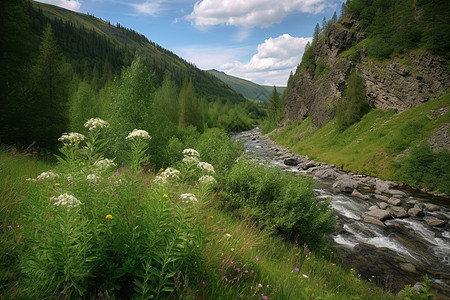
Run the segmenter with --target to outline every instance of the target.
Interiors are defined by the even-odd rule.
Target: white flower
[[[194,157],[200,157],[200,154],[196,150],[188,148],[189,149],[184,149],[182,153],[185,157],[189,157],[187,156]]]
[[[302,277],[307,278],[309,278],[309,276],[305,274],[302,274]]]
[[[59,177],[59,175],[58,174],[53,172],[53,171],[50,170],[46,172],[42,172],[37,178],[38,182],[39,181],[42,179],[53,179]]]
[[[182,173],[178,170],[170,167],[165,170],[158,176],[155,178],[157,182],[168,183],[168,182],[173,180],[174,179],[178,179],[181,174]]]
[[[227,237],[228,239],[231,238],[231,234],[227,233],[226,232],[225,237]]]
[[[208,173],[215,174],[215,172],[214,167],[210,164],[206,162],[198,162],[197,167],[208,172]]]
[[[65,133],[57,140],[62,142],[65,144],[70,144],[82,141],[86,138],[85,137],[84,135],[79,133],[72,132],[70,133]]]
[[[151,138],[151,137],[147,131],[143,130],[134,129],[131,133],[130,132],[126,138],[126,140],[130,140],[135,138],[137,137],[146,139],[150,140]]]
[[[90,118],[84,125],[84,127],[88,128],[91,131],[97,128],[106,128],[110,127],[110,124],[107,122],[99,118]]]
[[[55,202],[54,205],[59,206],[65,206],[69,208],[71,208],[79,206],[81,203],[77,198],[72,195],[68,194],[69,193],[65,193],[61,195],[60,195],[55,199],[59,200]],[[52,197],[51,200],[54,200],[54,197]]]
[[[117,165],[113,160],[105,158],[106,159],[102,159],[95,162],[94,165],[95,166],[101,169],[108,169],[108,168],[117,166]]]
[[[186,193],[185,194],[181,194],[179,198],[183,201],[180,201],[183,203],[196,202],[198,201],[195,195],[194,194]]]
[[[197,164],[199,162],[198,158],[193,156],[185,156],[182,161],[184,161],[182,162],[188,165],[195,164]]]
[[[97,176],[99,175],[93,174],[89,174],[89,176],[88,174],[86,178],[87,180],[88,181],[94,183],[96,183],[100,181],[101,181],[101,177]]]
[[[201,184],[213,184],[217,183],[217,182],[214,177],[213,177],[209,175],[204,175],[202,176],[198,179],[198,182]]]

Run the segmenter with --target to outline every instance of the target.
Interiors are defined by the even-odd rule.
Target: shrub
[[[226,189],[223,201],[225,207],[236,210],[241,215],[248,215],[273,233],[278,234],[291,241],[296,241],[300,244],[306,243],[311,247],[317,249],[324,241],[325,236],[333,231],[335,222],[332,216],[328,201],[317,202],[312,189],[313,183],[312,179],[301,176],[296,177],[279,169],[266,166],[241,158],[232,168],[225,179]]]

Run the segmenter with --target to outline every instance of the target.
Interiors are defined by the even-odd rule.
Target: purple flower
[[[309,256],[311,256],[311,252],[309,252]]]
[[[8,224],[8,228],[10,231],[13,230],[13,227],[9,225]]]
[[[239,272],[240,272],[240,268],[236,268],[236,271]]]
[[[62,191],[62,188],[59,188],[59,191]]]
[[[294,268],[294,271],[299,272],[299,268]]]
[[[253,274],[254,272],[255,271],[251,270],[250,273]]]
[[[257,257],[256,255],[255,260],[258,261],[259,259],[258,255]]]
[[[262,299],[267,300],[268,300],[268,297],[263,294],[261,294]]]
[[[327,285],[325,284],[323,284],[323,287],[327,287]]]
[[[227,279],[226,278],[226,276],[224,276],[220,279],[223,280]]]
[[[202,284],[205,288],[206,287],[206,283],[203,281],[202,280]]]

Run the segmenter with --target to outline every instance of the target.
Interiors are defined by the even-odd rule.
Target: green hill
[[[32,23],[36,33],[40,34],[44,25],[50,21],[59,44],[65,55],[71,62],[78,61],[79,73],[82,73],[83,65],[95,66],[102,71],[105,61],[109,60],[112,64],[113,69],[120,70],[124,65],[128,65],[135,54],[143,55],[152,63],[152,67],[161,83],[165,73],[168,72],[180,87],[185,77],[192,79],[195,90],[198,97],[205,97],[210,101],[218,99],[224,101],[229,100],[233,103],[242,102],[244,98],[215,77],[199,69],[192,64],[179,57],[170,51],[149,40],[144,36],[131,29],[124,28],[119,24],[113,25],[108,21],[101,20],[93,16],[75,12],[51,5],[35,2],[31,2],[36,12],[31,14]],[[117,53],[109,54],[113,49]]]
[[[229,75],[223,72],[212,69],[207,71],[209,73],[215,76],[224,82],[232,88],[237,92],[241,94],[247,98],[266,102],[270,100],[273,88],[273,86],[260,85],[247,80]],[[276,87],[279,94],[281,96],[286,87]]]

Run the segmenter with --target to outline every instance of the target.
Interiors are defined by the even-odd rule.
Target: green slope
[[[223,72],[212,69],[207,71],[221,80],[232,88],[237,92],[250,99],[258,100],[266,102],[270,100],[273,89],[273,86],[260,85],[247,80],[229,75]],[[276,87],[278,92],[281,96],[286,87]]]
[[[138,33],[133,30],[122,27],[118,24],[115,26],[106,21],[94,17],[94,16],[82,14],[51,5],[36,2],[32,2],[34,8],[39,11],[35,18],[40,19],[39,13],[42,12],[43,16],[51,22],[53,30],[64,53],[69,59],[76,60],[86,60],[91,64],[97,64],[100,71],[104,63],[96,52],[101,47],[108,47],[112,49],[125,49],[124,53],[127,53],[124,58],[138,54],[143,56],[153,63],[153,68],[160,81],[168,71],[180,87],[185,78],[190,78],[193,82],[198,97],[206,97],[210,102],[219,99],[223,101],[229,100],[233,103],[241,102],[245,100],[243,96],[237,93],[231,88],[215,77],[206,72],[199,69],[192,64],[179,57],[172,52],[163,48],[156,43],[149,40],[144,36]],[[83,36],[74,37],[63,32],[68,27],[72,27],[78,30],[81,28],[91,36],[95,35],[104,43],[97,45],[88,45],[92,48],[86,53],[81,53],[74,50],[80,46]],[[76,34],[76,30],[72,30],[70,34]],[[39,28],[35,30],[39,32]]]

